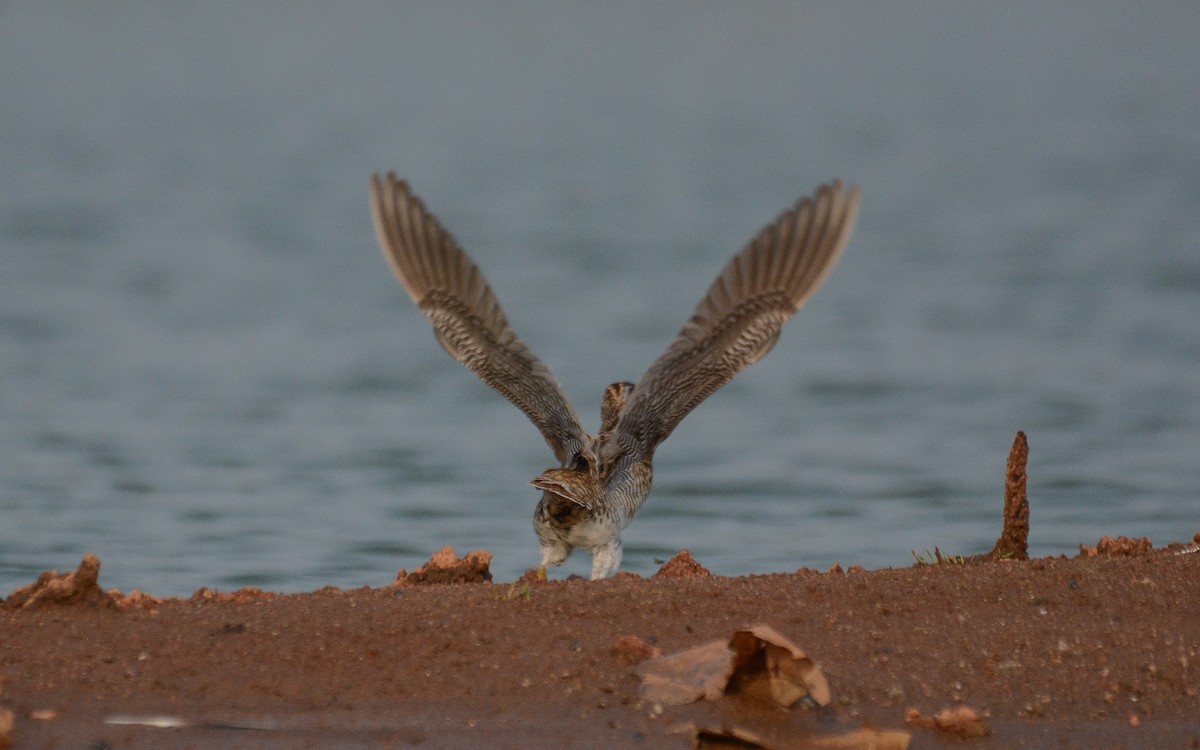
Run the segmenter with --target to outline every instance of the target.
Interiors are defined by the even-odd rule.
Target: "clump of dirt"
[[[652,577],[659,578],[695,578],[712,576],[710,571],[698,563],[692,556],[689,550],[685,549],[678,553],[660,568]]]
[[[1009,456],[1006,474],[1003,528],[1000,536],[988,556],[993,559],[1009,559],[1028,560],[1029,509],[1026,467],[1029,450],[1025,432],[1017,431]]]
[[[426,564],[409,573],[401,569],[398,573],[392,585],[397,586],[477,583],[489,583],[493,580],[490,568],[491,553],[484,550],[476,550],[461,558],[456,555],[452,547],[447,546],[432,556]]]
[[[61,574],[54,570],[43,572],[34,583],[15,589],[6,600],[8,605],[21,608],[52,604],[78,605],[83,604],[107,604],[110,600],[109,596],[101,590],[98,584],[100,565],[99,559],[91,553],[86,553],[76,571]]]
[[[977,711],[967,706],[960,706],[945,709],[932,716],[924,716],[917,708],[909,708],[906,712],[905,723],[935,730],[966,739],[986,737],[990,732],[990,727],[986,718]]]
[[[1152,550],[1153,544],[1150,538],[1131,538],[1123,536],[1119,536],[1115,539],[1109,536],[1103,536],[1095,546],[1080,545],[1081,557],[1095,557],[1103,555],[1109,556],[1136,557],[1146,554]]]
[[[621,665],[632,666],[648,659],[661,657],[661,649],[649,643],[637,635],[626,635],[615,639],[610,652]]]
[[[135,608],[151,609],[163,603],[166,599],[148,594],[138,589],[131,590],[129,594],[125,594],[118,589],[112,589],[107,592],[113,603],[118,607],[126,609]]]
[[[220,592],[202,586],[190,598],[190,602],[200,602],[243,603],[259,600],[268,600],[276,598],[278,594],[271,592],[267,592],[259,588],[253,587],[242,588],[231,592]]]
[[[517,579],[516,583],[537,584],[547,583],[547,579],[542,577],[538,568],[529,568]],[[397,583],[400,579],[399,573],[397,577]]]

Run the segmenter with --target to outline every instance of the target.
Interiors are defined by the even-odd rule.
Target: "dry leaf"
[[[781,706],[790,707],[805,698],[817,705],[827,705],[831,697],[827,682],[819,669],[797,646],[767,625],[736,631],[728,642],[716,640],[691,649],[643,662],[635,671],[643,680],[642,695],[644,699],[666,705],[690,703],[703,697],[713,700],[731,691],[751,695],[761,690]]]
[[[763,672],[772,697],[780,706],[789,707],[806,697],[821,707],[829,703],[831,696],[827,682],[822,672],[796,645],[768,626],[761,625],[736,632],[730,641],[729,648],[734,651],[733,670],[730,682],[740,681],[753,682]]]
[[[716,699],[722,695],[729,678],[732,655],[725,641],[717,640],[688,650],[645,661],[634,671],[642,680],[641,695],[648,701],[670,705],[680,705],[693,702],[702,698]]]
[[[837,735],[775,738],[764,736],[736,726],[728,726],[716,728],[691,725],[683,728],[684,732],[693,734],[693,746],[699,750],[736,747],[751,750],[908,750],[912,736],[907,732],[895,730],[882,731],[864,728]]]

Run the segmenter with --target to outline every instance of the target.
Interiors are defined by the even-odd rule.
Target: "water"
[[[1070,554],[1104,534],[1150,535],[1159,543],[1189,539],[1200,520],[1200,5],[1182,2],[1143,8],[1087,4],[659,4],[457,3],[447,7],[297,6],[288,14],[233,3],[0,6],[0,255],[0,593],[93,550],[104,561],[103,584],[180,595],[204,586],[258,585],[286,591],[386,583],[442,546],[491,549],[498,579],[511,579],[537,562],[529,482],[552,458],[525,417],[445,356],[382,262],[366,213],[367,175],[391,167],[407,177],[483,266],[519,333],[557,374],[592,429],[605,383],[637,377],[674,334],[726,258],[776,213],[835,175],[864,186],[863,215],[842,264],[769,355],[690,415],[657,455],[655,492],[626,535],[625,568],[646,574],[681,547],[723,575],[842,565],[903,566],[926,547],[964,555],[987,550],[999,532],[1004,463],[1015,430],[1029,433],[1033,553]],[[588,571],[582,555],[565,572]]]

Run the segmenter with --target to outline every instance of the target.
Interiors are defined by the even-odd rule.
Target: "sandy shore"
[[[735,727],[759,737],[767,747],[813,747],[813,737],[836,737],[863,728],[908,733],[912,747],[1200,747],[1200,555],[1194,542],[1156,550],[1125,541],[1070,559],[976,561],[956,559],[902,569],[813,571],[733,578],[707,576],[697,565],[674,566],[684,576],[510,584],[412,585],[280,595],[252,590],[219,594],[204,589],[185,601],[103,592],[88,562],[72,577],[44,577],[38,590],[15,591],[0,607],[0,709],[12,747],[174,748],[195,747],[691,747],[697,727]],[[833,697],[824,709],[780,708],[741,694],[670,707],[643,698],[634,662],[657,653],[670,654],[757,624],[767,624],[805,650],[827,679]],[[948,731],[906,722],[912,708],[926,718],[962,705],[977,712],[987,736],[965,740]]]

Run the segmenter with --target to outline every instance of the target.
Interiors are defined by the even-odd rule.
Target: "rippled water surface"
[[[1149,535],[1162,544],[1200,532],[1200,36],[1200,5],[1180,2],[1145,8],[1072,3],[978,4],[560,4],[471,2],[411,9],[382,4],[279,9],[235,4],[11,3],[0,7],[0,446],[0,595],[44,569],[73,567],[86,550],[102,557],[104,585],[169,594],[253,584],[286,591],[386,583],[442,546],[491,549],[498,579],[512,579],[537,562],[529,481],[553,459],[525,417],[446,357],[381,260],[366,211],[367,175],[391,167],[407,177],[485,269],[518,332],[553,369],[593,429],[604,384],[637,377],[680,327],[719,267],[765,222],[821,181],[839,175],[864,187],[863,214],[842,264],[769,355],[690,415],[657,455],[654,494],[625,536],[625,568],[645,574],[681,547],[724,575],[842,565],[902,566],[927,547],[965,555],[988,549],[998,533],[1005,457],[1016,429],[1029,433],[1033,553],[1067,554],[1105,534]],[[583,555],[566,572],[588,571]]]

